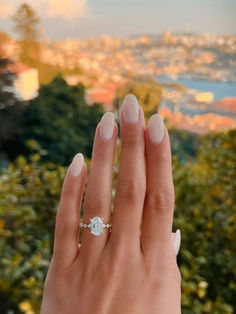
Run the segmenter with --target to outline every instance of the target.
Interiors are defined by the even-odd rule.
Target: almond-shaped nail
[[[136,97],[132,94],[129,94],[125,96],[121,110],[122,110],[125,122],[130,123],[134,123],[138,122],[139,116],[139,105]]]
[[[172,240],[173,248],[175,252],[176,256],[178,254],[180,246],[181,240],[181,233],[179,229],[173,234]]]
[[[106,112],[103,116],[100,123],[100,134],[101,138],[105,139],[106,140],[111,139],[113,134],[115,122],[114,116],[112,112]]]
[[[149,120],[148,125],[148,133],[151,140],[156,143],[160,143],[162,140],[164,136],[164,123],[162,117],[158,114],[153,114]]]
[[[70,166],[70,172],[72,176],[79,176],[79,175],[81,172],[83,166],[84,160],[84,158],[82,153],[79,153],[75,155]]]

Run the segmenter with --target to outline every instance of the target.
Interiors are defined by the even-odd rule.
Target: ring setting
[[[104,228],[110,228],[111,226],[111,224],[104,224],[103,218],[96,216],[90,219],[90,224],[88,224],[80,223],[80,227],[83,228],[90,228],[90,231],[92,235],[98,236],[104,233]]]

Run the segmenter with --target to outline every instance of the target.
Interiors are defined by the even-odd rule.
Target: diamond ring
[[[94,236],[98,236],[103,233],[104,233],[104,228],[110,228],[111,226],[111,224],[104,224],[103,220],[104,219],[97,216],[96,216],[90,219],[90,224],[86,224],[80,223],[80,227],[83,228],[90,228],[91,234],[96,235]]]

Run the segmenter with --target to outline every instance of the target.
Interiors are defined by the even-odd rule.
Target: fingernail
[[[136,97],[132,94],[128,94],[124,99],[122,107],[123,117],[124,115],[124,120],[128,123],[135,123],[138,121],[139,115],[139,105]]]
[[[174,249],[176,255],[178,254],[180,246],[181,240],[181,233],[179,229],[173,234],[172,242],[173,246],[173,250]]]
[[[82,153],[79,153],[75,155],[70,166],[70,172],[72,176],[78,176],[81,172],[83,166],[84,158]]]
[[[100,135],[102,138],[107,140],[112,138],[113,133],[114,129],[115,121],[114,116],[112,112],[106,112],[103,116],[100,123]]]
[[[164,123],[162,118],[159,114],[155,114],[149,119],[148,126],[148,130],[149,136],[152,141],[156,143],[160,143],[162,140],[164,136]]]

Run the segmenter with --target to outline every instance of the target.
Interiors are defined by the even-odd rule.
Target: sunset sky
[[[41,18],[41,26],[44,33],[45,37],[52,39],[77,38],[85,38],[91,35],[96,37],[102,34],[108,34],[114,36],[127,36],[135,34],[157,34],[162,32],[167,29],[173,33],[178,32],[189,31],[201,33],[222,33],[231,34],[236,33],[236,21],[235,17],[236,7],[236,0],[133,0],[49,0],[33,0],[26,2],[31,5]],[[12,34],[12,24],[10,18],[22,1],[18,0],[0,0],[0,30]]]

